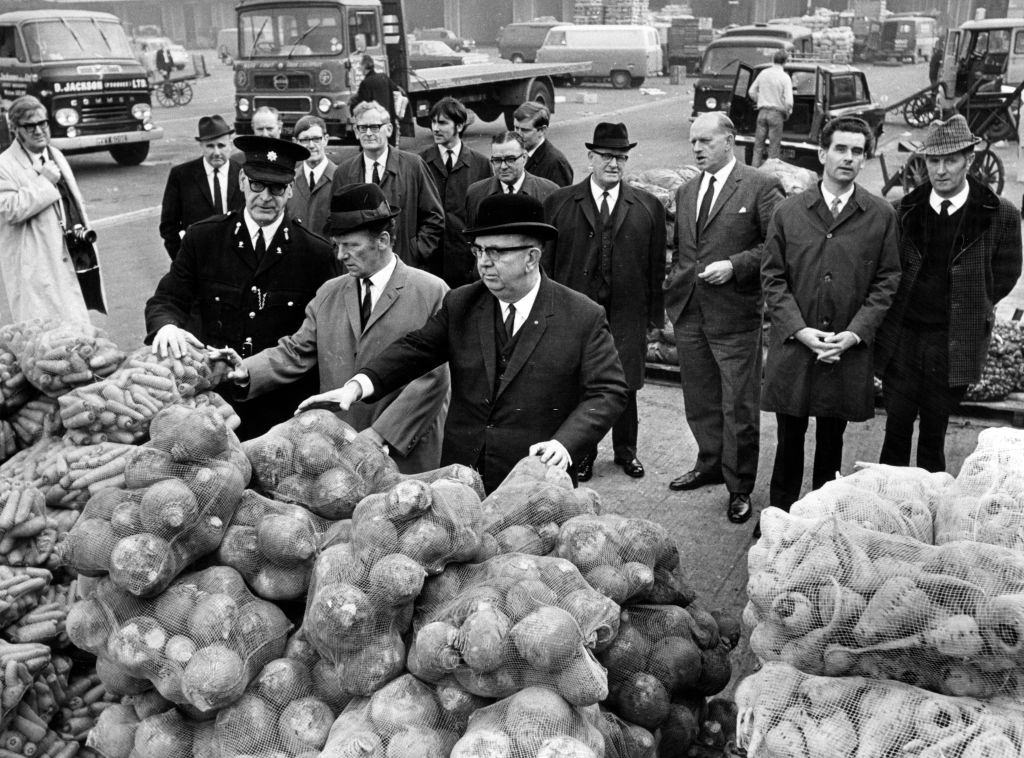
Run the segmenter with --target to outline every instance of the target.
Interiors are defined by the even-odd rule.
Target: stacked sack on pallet
[[[795,505],[789,514],[771,508],[761,515],[762,538],[749,554],[748,605],[744,612],[752,650],[766,665],[737,689],[738,743],[751,758],[816,757],[861,758],[902,755],[1008,758],[1024,753],[1024,554],[1011,536],[1015,516],[1024,510],[1024,487],[1019,486],[1024,455],[1024,435],[1015,430],[991,429],[980,434],[977,451],[966,460],[956,480],[943,473],[875,466],[830,483]]]

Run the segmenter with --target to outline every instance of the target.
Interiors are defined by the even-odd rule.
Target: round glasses
[[[319,136],[307,137],[301,137],[296,139],[296,142],[300,144],[309,144],[321,142],[325,137],[325,135],[317,135]]]

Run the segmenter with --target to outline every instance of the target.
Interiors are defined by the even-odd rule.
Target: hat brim
[[[616,145],[612,145],[591,143],[584,143],[586,148],[591,151],[598,150],[632,150],[638,143],[634,142],[630,143]]]
[[[350,211],[330,214],[323,228],[323,233],[328,236],[348,233],[388,221],[400,215],[401,208],[391,207],[391,213],[382,215],[374,213],[371,218],[365,211]]]
[[[974,147],[982,142],[984,139],[976,137],[971,140],[963,140],[948,146],[923,146],[917,151],[919,155],[926,156],[936,156],[949,155],[961,152]]]
[[[463,231],[463,235],[469,238],[486,235],[497,234],[520,234],[537,237],[543,241],[553,240],[557,238],[558,232],[556,228],[548,224],[536,222],[519,222],[469,228]]]
[[[198,142],[206,142],[235,133],[235,129],[229,129],[225,131],[219,131],[210,135],[200,136],[196,136],[195,139]]]
[[[241,167],[247,178],[260,182],[289,185],[293,183],[295,176],[294,171],[290,171],[267,167],[260,166],[246,165],[244,162]]]

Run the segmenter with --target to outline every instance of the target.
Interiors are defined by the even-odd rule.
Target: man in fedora
[[[646,473],[637,455],[638,421],[637,392],[644,384],[647,329],[664,327],[662,286],[665,272],[666,227],[664,206],[652,194],[622,182],[630,150],[637,144],[629,141],[626,124],[598,123],[591,143],[585,143],[591,173],[584,181],[555,191],[544,202],[546,220],[560,231],[557,239],[546,246],[543,261],[544,270],[556,281],[588,296],[605,310],[629,387],[627,407],[612,428],[613,460],[629,477],[640,478]],[[590,479],[597,450],[595,444],[578,463],[577,474],[581,482]]]
[[[373,402],[448,361],[452,379],[452,399],[445,425],[441,464],[462,463],[479,469],[487,492],[493,491],[519,459],[534,454],[550,466],[570,467],[609,430],[626,404],[627,387],[603,310],[587,298],[549,279],[541,271],[542,245],[557,236],[555,228],[544,222],[542,203],[525,195],[496,195],[483,200],[479,214],[488,224],[468,229],[481,280],[448,292],[441,309],[419,329],[410,333],[361,366],[360,372],[341,388],[310,399],[337,402],[342,410],[361,400]]]
[[[196,222],[185,232],[180,251],[145,307],[147,341],[158,355],[179,357],[189,346],[229,347],[245,358],[276,344],[281,337],[294,333],[302,324],[305,307],[323,283],[340,273],[330,242],[291,219],[284,210],[291,194],[296,164],[309,157],[308,150],[292,142],[257,136],[243,136],[233,142],[246,156],[238,179],[245,208]],[[317,391],[316,376],[311,373],[306,378],[247,403],[238,402],[229,392],[225,395],[243,421],[237,435],[243,440],[263,433],[271,426],[288,418],[300,400]]]
[[[465,200],[467,225],[472,227],[476,224],[481,203],[487,197],[499,194],[524,194],[542,202],[560,187],[553,182],[533,175],[524,170],[527,157],[523,136],[515,132],[502,132],[492,137],[489,160],[493,175],[475,182],[469,186]]]
[[[164,193],[159,230],[166,249],[172,260],[176,257],[186,230],[193,223],[213,215],[223,214],[242,209],[243,197],[238,184],[239,164],[229,160],[231,149],[230,136],[235,132],[220,115],[200,117],[196,139],[202,151],[202,157],[171,167]]]
[[[945,470],[944,442],[949,415],[957,407],[969,384],[979,379],[987,356],[995,305],[1012,290],[1022,270],[1020,217],[1014,205],[968,175],[978,139],[972,134],[964,117],[957,115],[944,122],[934,121],[919,153],[924,154],[929,180],[900,200],[896,206],[902,230],[900,253],[903,275],[892,306],[878,334],[876,367],[883,379],[883,396],[887,417],[880,462],[895,465],[909,465],[915,419],[920,418],[916,465],[932,472]]]
[[[399,208],[390,207],[381,189],[373,184],[346,185],[333,197],[324,232],[330,236],[346,273],[325,283],[306,307],[305,320],[295,333],[281,338],[277,345],[244,359],[231,349],[220,351],[234,366],[228,377],[239,385],[239,395],[247,399],[258,398],[273,389],[291,383],[316,367],[322,390],[338,388],[354,376],[359,363],[371,360],[393,341],[418,328],[440,308],[448,287],[437,277],[404,264],[391,250]],[[444,364],[371,404],[356,404],[340,416],[362,435],[377,444],[387,446],[401,473],[417,473],[439,467],[442,433],[449,397],[449,372]]]

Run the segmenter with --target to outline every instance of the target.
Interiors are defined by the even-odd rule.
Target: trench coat
[[[74,267],[65,245],[57,205],[61,200],[58,188],[35,171],[29,154],[16,141],[0,155],[0,272],[14,321],[48,317],[69,322],[89,322],[88,312]],[[81,192],[66,160],[60,151],[51,146],[48,153],[59,169],[86,227],[88,223]],[[98,296],[103,303],[105,298],[100,280]]]
[[[761,267],[763,291],[772,327],[761,400],[763,410],[801,417],[813,416],[861,421],[874,415],[873,360],[875,335],[892,302],[900,280],[898,227],[896,215],[889,203],[857,186],[838,217],[834,219],[817,185],[778,204],[770,224]],[[814,354],[793,336],[805,326],[831,332],[853,331],[862,341],[842,354],[838,363],[818,363]]]
[[[611,216],[612,240],[610,294],[605,306],[610,327],[629,388],[635,391],[643,387],[646,355],[646,336],[648,328],[661,328],[664,324],[663,291],[666,263],[666,228],[664,207],[652,194],[622,182],[619,186],[619,195]],[[600,269],[601,246],[600,221],[591,190],[591,181],[589,177],[574,185],[558,190],[544,200],[546,222],[559,229],[558,239],[546,245],[542,259],[545,272],[554,280],[586,295],[596,301],[601,282]]]
[[[321,392],[340,387],[357,372],[358,362],[371,360],[393,341],[420,327],[440,308],[448,287],[436,276],[407,266],[399,260],[372,313],[365,329],[360,328],[359,288],[355,278],[347,274],[330,280],[321,287],[306,308],[304,323],[295,333],[281,338],[277,345],[245,360],[251,378],[246,398],[258,396],[275,387],[295,379],[314,367],[318,369]],[[437,468],[440,461],[443,425],[446,417],[449,393],[449,374],[447,366],[442,366],[371,403],[357,403],[339,416],[359,432],[371,426],[388,442],[391,455],[402,473],[411,474]]]

